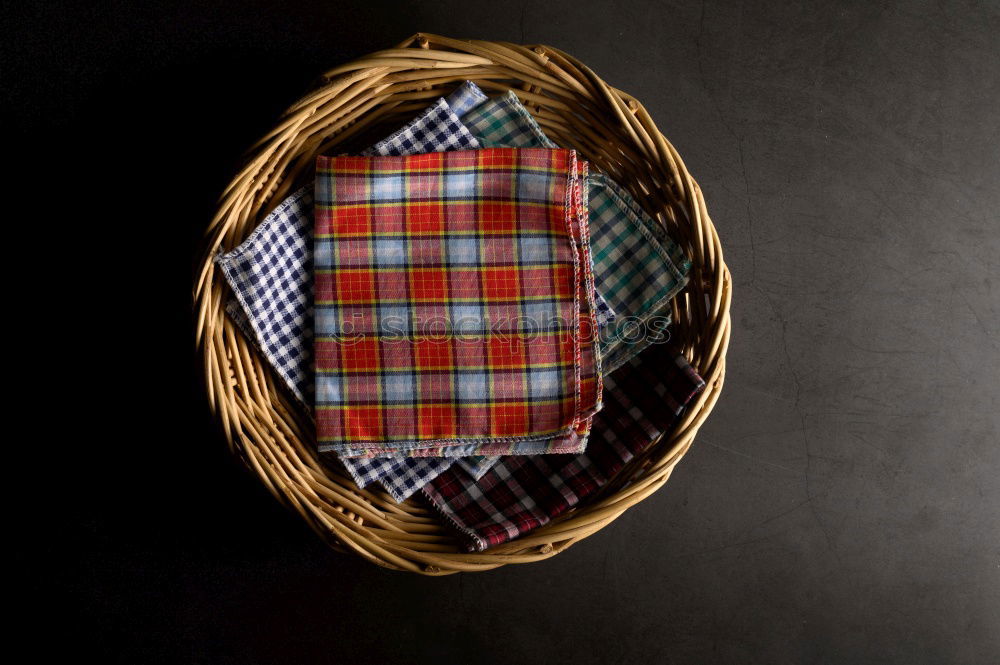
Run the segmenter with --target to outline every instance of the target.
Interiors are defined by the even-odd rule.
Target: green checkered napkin
[[[602,330],[600,348],[604,373],[610,373],[651,344],[670,322],[670,300],[685,286],[691,264],[680,247],[667,236],[662,226],[646,214],[628,192],[603,174],[591,173],[589,180],[589,223],[596,289],[616,314],[616,318]],[[557,147],[544,133],[512,90],[500,97],[489,99],[461,117],[462,121],[484,147]]]

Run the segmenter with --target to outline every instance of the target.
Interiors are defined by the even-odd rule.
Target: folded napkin
[[[313,402],[312,338],[313,330],[312,257],[312,188],[303,188],[290,196],[268,215],[245,241],[228,253],[219,254],[215,259],[232,289],[235,298],[227,304],[227,311],[249,340],[253,341],[294,395],[306,405]]]
[[[648,216],[626,191],[603,174],[592,174],[589,180],[590,229],[597,291],[615,313],[615,320],[601,329],[601,352],[605,374],[612,372],[655,340],[669,322],[669,305],[671,300],[686,284],[690,263],[682,249],[667,236],[662,226]],[[539,147],[555,147],[512,90],[505,95],[485,101],[463,116],[462,121],[484,146]]]
[[[663,227],[648,216],[627,192],[604,174],[597,174],[590,179],[590,216],[596,280],[600,283],[599,289],[620,316],[601,331],[601,347],[605,374],[614,371],[651,344],[659,340],[671,321],[670,302],[687,283],[691,263],[677,243],[670,239]]]
[[[581,284],[590,281],[573,235],[582,208],[575,152],[570,150],[493,150],[436,153],[409,157],[319,157],[317,169],[315,254],[316,296],[316,413],[319,448],[350,456],[399,453],[436,455],[452,447],[476,445],[480,454],[516,453],[521,443],[556,451],[581,449],[583,424],[597,406],[594,390],[581,395],[581,308]]]
[[[595,417],[587,452],[579,455],[504,457],[478,481],[455,467],[443,473],[423,487],[422,493],[458,532],[468,550],[479,551],[512,540],[542,526],[572,508],[604,486],[623,466],[666,432],[691,399],[704,387],[704,382],[682,356],[665,344],[656,344],[647,349],[641,360],[633,358],[614,375],[605,377],[604,408]]]
[[[582,451],[585,446],[590,427],[590,416],[600,408],[602,376],[596,342],[595,303],[586,206],[582,203],[586,197],[587,163],[575,161],[574,175],[571,179],[572,188],[570,192],[572,201],[571,229],[582,277],[578,282],[580,339],[581,343],[578,354],[580,394],[579,421],[575,430],[561,437],[481,444],[446,446],[432,446],[424,444],[410,446],[388,445],[379,448],[376,456],[415,457],[429,457],[433,458],[475,455],[576,453]],[[407,464],[399,478],[405,478],[416,475],[420,477],[443,471],[443,466],[439,459],[433,459],[426,468],[417,468],[415,464]],[[371,454],[368,449],[345,446],[337,451],[343,457],[351,457],[355,468],[360,467],[357,458]],[[538,316],[537,310],[527,309],[523,317],[526,322],[537,326],[546,324],[548,316]],[[412,491],[412,484],[408,482],[403,488],[389,486],[395,483],[387,476],[382,483],[392,494]],[[375,474],[386,467],[380,460],[371,464]],[[533,327],[531,332],[538,333],[538,327]]]

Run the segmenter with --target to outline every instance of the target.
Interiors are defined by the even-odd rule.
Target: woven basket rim
[[[378,51],[325,72],[314,89],[288,108],[271,131],[249,149],[244,165],[221,196],[218,210],[206,230],[201,268],[195,281],[196,343],[203,361],[209,405],[219,420],[231,451],[240,457],[277,499],[298,514],[336,549],[353,552],[381,566],[431,575],[484,570],[551,557],[599,530],[663,485],[688,449],[722,392],[730,330],[731,277],[702,193],[680,157],[638,100],[606,83],[580,61],[553,47],[478,40],[460,40],[419,32],[394,48]],[[513,88],[547,134],[559,145],[576,148],[581,155],[631,191],[641,206],[663,225],[693,260],[688,286],[673,302],[675,342],[707,384],[672,429],[634,459],[595,497],[521,538],[482,552],[464,552],[444,519],[415,498],[399,505],[382,490],[359,490],[351,479],[316,455],[311,417],[287,394],[275,374],[225,314],[224,302],[230,291],[212,262],[216,254],[236,246],[252,233],[268,211],[310,177],[315,156],[355,141],[383,125],[399,124],[467,79],[474,81],[490,94]]]

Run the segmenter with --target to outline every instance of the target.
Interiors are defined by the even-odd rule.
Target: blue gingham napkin
[[[270,213],[244,242],[230,252],[218,255],[215,259],[236,297],[227,304],[227,311],[250,340],[254,341],[294,395],[305,404],[312,404],[314,385],[312,364],[313,308],[312,276],[313,248],[311,237],[313,200],[311,186],[296,191]]]

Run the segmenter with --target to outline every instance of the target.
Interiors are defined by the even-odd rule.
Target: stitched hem
[[[586,281],[584,287],[588,305],[590,309],[591,339],[595,378],[595,401],[594,410],[589,415],[601,409],[602,403],[603,384],[602,359],[598,336],[596,290],[590,242],[589,225],[589,210],[586,203],[589,199],[589,163],[585,161],[581,163],[582,173],[575,184],[577,188],[577,223],[580,229],[582,255],[585,265],[590,265],[590,270],[584,272]]]
[[[405,450],[455,447],[463,445],[470,445],[480,446],[492,444],[501,445],[510,445],[541,441],[546,441],[573,433],[574,427],[569,426],[545,433],[511,437],[489,437],[440,439],[393,441],[376,440],[361,442],[353,442],[347,443],[330,441],[324,442],[319,440],[318,445],[321,451],[331,450],[335,451],[346,450],[358,451],[385,450]],[[353,457],[358,455],[347,455]]]
[[[472,528],[466,525],[457,518],[454,513],[444,510],[442,506],[447,505],[447,501],[429,484],[421,489],[421,492],[437,512],[444,517],[446,521],[466,539],[465,546],[468,551],[483,551],[489,547],[489,543],[478,535]]]
[[[564,222],[573,259],[574,277],[573,319],[574,379],[574,395],[572,428],[578,426],[581,403],[581,368],[582,358],[580,320],[580,295],[582,280],[582,268],[573,226],[573,218],[577,210],[574,199],[576,170],[577,166],[575,150],[569,150],[567,154],[567,170],[566,189],[564,205]]]
[[[261,221],[255,229],[238,245],[228,252],[220,252],[213,258],[217,264],[228,263],[234,259],[243,256],[247,249],[256,243],[259,238],[278,218],[280,214],[288,210],[292,205],[296,204],[305,196],[310,195],[312,185],[306,185],[287,197]]]
[[[515,112],[528,126],[531,132],[538,141],[542,143],[542,147],[553,149],[559,147],[547,137],[537,122],[537,121],[526,108],[513,90],[509,89],[502,99],[508,102]]]
[[[674,283],[665,293],[652,301],[646,303],[633,313],[626,314],[624,318],[635,318],[637,325],[644,325],[667,305],[689,283],[687,274],[692,263],[684,257],[679,268],[675,263],[671,251],[675,248],[683,254],[679,247],[669,237],[665,238],[670,244],[669,250],[658,240],[643,219],[637,215],[628,202],[631,198],[625,199],[626,192],[616,191],[618,186],[601,174],[594,176],[593,181],[603,188],[610,201],[618,207],[632,224],[652,246],[655,251],[665,263]],[[601,342],[602,357],[610,360],[617,349],[628,342],[623,339],[624,328],[616,328],[608,340]],[[619,367],[625,360],[608,362],[603,369],[606,375]],[[640,346],[640,351],[648,346],[648,342]]]
[[[453,457],[512,455],[556,454],[583,452],[584,438],[590,433],[586,425],[590,421],[589,417],[579,427],[566,434],[537,440],[517,443],[486,443],[476,446],[431,447],[413,448],[404,450],[391,448],[363,449],[340,448],[332,451],[342,458],[353,459],[389,458],[402,459],[412,458]],[[321,448],[321,452],[331,452],[329,448],[325,450]]]
[[[421,488],[432,481],[450,468],[451,464],[439,469],[435,472],[431,472],[427,474],[426,479],[423,485],[417,486],[402,492],[398,492],[386,479],[380,479],[379,482],[395,501],[402,503],[421,490]]]

